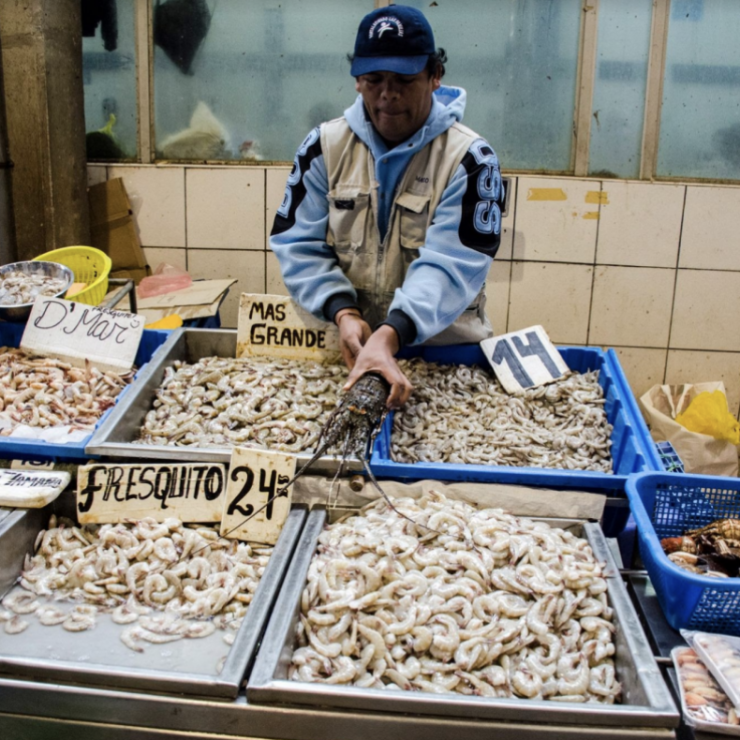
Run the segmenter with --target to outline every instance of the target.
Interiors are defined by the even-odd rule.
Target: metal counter
[[[95,628],[81,633],[66,632],[61,626],[43,626],[33,618],[29,627],[19,634],[9,635],[0,629],[0,674],[6,677],[68,682],[81,685],[153,691],[231,699],[237,698],[243,680],[249,670],[307,516],[305,508],[294,507],[290,513],[232,646],[227,646],[218,630],[206,637],[150,646],[141,654],[130,650],[119,639],[125,625],[114,624],[109,614],[99,613]],[[21,570],[25,553],[32,552],[37,533],[45,527],[49,512],[45,509],[20,511],[0,525],[0,596],[12,587]],[[67,602],[49,602],[64,607]]]
[[[607,727],[635,728],[672,728],[678,725],[679,715],[658,667],[600,528],[596,523],[551,521],[587,538],[597,559],[605,563],[609,597],[614,613],[617,676],[623,686],[623,705],[567,704],[541,700],[495,699],[483,697],[380,690],[297,682],[287,679],[288,666],[295,646],[294,636],[309,565],[317,546],[317,540],[326,520],[326,510],[314,509],[310,514],[277,603],[247,685],[247,695],[250,702],[298,705],[347,711],[364,711],[388,714],[399,713],[536,724],[544,735],[553,725],[574,725],[588,727],[590,732]],[[568,737],[560,728],[559,737]]]
[[[147,413],[152,407],[156,392],[162,381],[166,368],[178,360],[191,363],[208,356],[235,357],[237,330],[180,329],[173,332],[154,361],[150,362],[126,395],[95,432],[85,450],[87,454],[112,458],[159,459],[171,462],[207,462],[230,463],[232,447],[208,447],[135,444]],[[312,473],[332,475],[336,473],[341,461],[332,455],[319,458],[312,468]],[[295,456],[297,469],[310,460],[312,454],[304,452]],[[347,472],[360,471],[363,465],[355,460],[348,460],[345,465]]]

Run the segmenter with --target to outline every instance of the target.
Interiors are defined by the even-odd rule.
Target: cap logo
[[[368,37],[372,39],[377,29],[377,37],[379,38],[387,31],[392,31],[395,27],[398,37],[403,37],[404,33],[404,29],[402,23],[395,17],[389,16],[385,16],[377,19],[371,26]]]

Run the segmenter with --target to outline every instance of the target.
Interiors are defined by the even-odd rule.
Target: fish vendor
[[[270,244],[280,263],[283,279],[293,299],[315,316],[338,325],[342,355],[350,370],[347,389],[367,372],[378,372],[392,385],[388,405],[397,408],[408,400],[413,387],[394,358],[405,345],[477,343],[493,333],[485,312],[485,279],[500,243],[501,215],[504,195],[497,155],[487,141],[461,123],[466,103],[466,91],[441,84],[447,58],[444,48],[436,49],[432,28],[420,10],[400,4],[376,9],[361,20],[350,62],[358,97],[342,117],[322,124],[309,133],[299,148],[271,233]]]

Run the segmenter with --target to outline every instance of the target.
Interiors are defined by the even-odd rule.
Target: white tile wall
[[[675,303],[670,341],[670,348],[740,351],[740,330],[738,326],[738,316],[740,316],[740,272],[701,271],[697,270],[678,270]]]
[[[687,191],[679,267],[720,270],[740,270],[740,228],[738,228],[738,214],[740,210],[740,188],[688,186]]]
[[[509,292],[512,262],[495,259],[489,272],[486,285],[486,313],[495,333],[500,334],[506,333],[508,322]]]
[[[514,261],[512,267],[508,326],[507,331],[512,331],[539,324],[543,326],[554,343],[561,344],[585,344],[587,339],[589,311],[593,273],[593,267],[574,264],[519,262]]]
[[[654,385],[663,383],[666,364],[667,349],[654,349],[627,347],[614,347],[620,363],[634,394],[638,398]]]
[[[727,392],[728,402],[728,407],[733,415],[737,415],[740,410],[740,384],[737,379],[740,374],[740,353],[669,350],[665,382],[669,384],[692,383],[714,381],[723,381]]]
[[[221,322],[224,327],[237,328],[239,297],[242,292],[257,293],[265,293],[265,251],[197,249],[188,249],[189,272],[193,278],[215,279],[220,278],[237,278],[237,283],[232,285],[220,311]]]
[[[597,266],[595,270],[591,319],[588,341],[592,345],[659,347],[667,347],[676,270],[636,267]]]
[[[292,167],[281,167],[279,168],[271,168],[266,170],[265,205],[265,227],[266,235],[265,248],[269,250],[269,235],[272,229],[273,224],[277,209],[280,205],[283,199],[288,177]]]
[[[598,264],[664,267],[676,267],[681,227],[681,218],[685,190],[684,186],[612,180],[603,183],[597,245],[596,260]]]
[[[184,187],[185,169],[181,167],[163,167],[152,165],[117,165],[108,167],[108,179],[122,177],[136,218],[142,246],[167,247],[185,247],[185,210]]]
[[[88,165],[87,170],[87,187],[107,181],[107,167],[100,165]]]
[[[518,177],[516,209],[517,217],[514,244],[514,258],[518,260],[549,261],[592,264],[594,260],[599,209],[598,198],[591,195],[600,191],[599,181],[569,179]]]
[[[184,248],[168,248],[144,247],[144,253],[147,261],[153,272],[160,263],[166,263],[187,270],[187,250]]]
[[[186,184],[187,212],[187,247],[192,248],[263,250],[265,227],[265,171],[261,168],[222,168],[210,168],[188,169]]]
[[[276,295],[288,295],[289,293],[283,281],[278,260],[274,253],[267,251],[266,254],[266,293]]]
[[[505,220],[501,249],[488,277],[488,314],[497,333],[542,323],[556,343],[614,346],[636,396],[656,383],[722,379],[726,384],[733,414],[740,411],[740,261],[739,233],[740,187],[583,180],[572,178],[515,176],[509,215]],[[153,269],[161,260],[187,267],[194,277],[238,277],[221,313],[224,325],[236,324],[238,295],[242,290],[286,294],[276,258],[267,250],[267,236],[282,196],[290,166],[238,168],[116,165],[92,165],[87,169],[90,183],[122,175],[133,200],[144,250]],[[537,196],[554,197],[560,189],[566,200],[536,200]]]

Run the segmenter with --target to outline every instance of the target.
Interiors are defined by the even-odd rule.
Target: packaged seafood
[[[696,652],[716,680],[724,690],[735,708],[740,706],[740,638],[734,636],[688,630],[681,630],[682,635]]]
[[[687,647],[677,647],[670,652],[679,679],[682,713],[687,723],[699,730],[723,734],[740,735],[740,720],[732,702],[716,681],[694,650]]]

